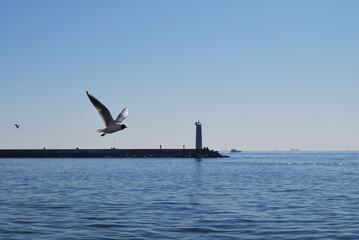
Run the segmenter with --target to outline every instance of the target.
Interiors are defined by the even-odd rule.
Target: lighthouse
[[[195,123],[196,127],[196,149],[202,149],[202,134],[201,123],[202,122],[198,121]]]

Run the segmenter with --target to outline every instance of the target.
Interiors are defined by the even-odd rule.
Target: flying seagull
[[[109,110],[97,99],[93,96],[87,91],[86,90],[87,95],[92,103],[99,113],[103,120],[106,126],[106,128],[102,129],[98,129],[97,132],[102,132],[101,136],[119,131],[124,129],[128,127],[124,124],[120,123],[127,117],[128,113],[128,109],[126,108],[125,107],[115,120],[113,119]]]
[[[18,124],[14,124],[16,128],[19,128],[21,126]]]

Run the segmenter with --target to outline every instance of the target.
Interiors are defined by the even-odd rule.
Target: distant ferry
[[[232,153],[234,153],[241,152],[241,151],[233,148],[229,151]]]
[[[290,149],[290,151],[299,151],[299,149],[292,149],[294,148]]]

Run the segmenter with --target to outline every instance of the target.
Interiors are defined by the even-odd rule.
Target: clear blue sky
[[[165,148],[195,147],[195,120],[200,119],[203,123],[203,145],[218,150],[237,148],[244,150],[286,150],[294,147],[303,150],[359,150],[359,1],[343,0],[290,1],[284,0],[206,1],[118,1],[64,0],[58,1],[36,0],[0,0],[0,148],[106,148],[115,146],[119,148],[157,148],[160,144]],[[104,103],[115,117],[125,107],[129,107],[129,116],[124,122],[129,129],[102,137],[95,131],[105,125],[85,94],[87,90]],[[16,129],[13,123],[19,123],[22,128]]]

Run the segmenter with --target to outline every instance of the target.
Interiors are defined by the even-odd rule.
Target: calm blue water
[[[359,152],[245,152],[233,154],[227,159],[205,159],[201,160],[189,159],[0,159],[0,239],[359,239]]]

